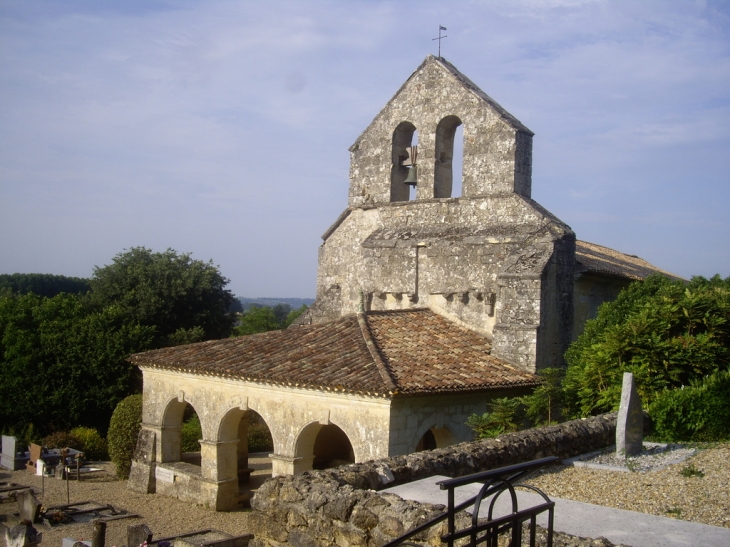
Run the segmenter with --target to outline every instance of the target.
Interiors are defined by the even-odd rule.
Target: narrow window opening
[[[453,175],[452,184],[452,197],[461,197],[463,194],[463,160],[464,138],[464,128],[463,124],[456,128],[454,139],[454,145],[452,163],[452,171]]]
[[[418,135],[415,126],[409,122],[403,122],[398,125],[393,134],[392,149],[391,188],[391,202],[408,201],[415,196],[415,187],[405,182],[410,174],[416,176],[416,172],[410,173],[410,169],[414,169],[412,158],[412,148],[417,147]]]
[[[459,144],[455,147],[456,133],[462,124],[461,120],[455,116],[447,116],[438,124],[436,132],[436,141],[434,169],[434,198],[448,198],[461,194],[462,157],[463,153],[463,130],[460,131]],[[458,167],[454,167],[455,162]]]

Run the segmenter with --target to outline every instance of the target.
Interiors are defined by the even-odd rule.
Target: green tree
[[[110,265],[95,268],[91,283],[92,290],[91,297],[93,303],[100,309],[113,305],[133,321],[156,330],[156,339],[154,343],[156,347],[225,337],[230,335],[235,317],[229,312],[233,299],[232,293],[224,288],[229,282],[212,263],[192,259],[190,254],[179,254],[171,249],[161,253],[155,253],[145,247],[135,247],[117,255]]]
[[[292,310],[291,306],[287,304],[283,303],[279,303],[271,308],[274,315],[277,323],[279,324],[279,328],[283,328],[285,322]]]
[[[257,306],[251,308],[241,317],[241,321],[239,326],[234,329],[234,336],[248,335],[281,329],[281,325],[277,319],[271,307],[265,306]]]
[[[291,311],[286,318],[283,325],[283,328],[287,328],[307,310],[308,306],[303,304],[300,308]]]
[[[105,431],[116,403],[136,388],[139,382],[136,369],[125,360],[131,353],[149,348],[152,340],[152,329],[130,321],[123,310],[112,305],[99,311],[90,309],[85,298],[67,294],[46,298],[30,293],[26,295],[0,295],[0,427],[24,428],[32,424],[43,434],[80,425]]]
[[[48,274],[26,274],[17,273],[13,274],[0,274],[0,293],[5,288],[9,289],[12,293],[23,294],[33,293],[40,296],[52,297],[61,293],[78,294],[87,293],[90,289],[90,281],[87,279]]]
[[[489,405],[489,411],[481,415],[474,414],[469,417],[466,423],[475,433],[478,438],[492,438],[507,432],[517,431],[518,427],[517,422],[517,418],[522,402],[520,398],[511,398],[506,397],[494,399]]]
[[[565,373],[564,369],[558,368],[547,368],[537,372],[541,379],[541,384],[534,390],[532,394],[522,397],[522,402],[525,406],[525,412],[535,425],[550,425],[558,422],[561,416],[561,411],[563,400],[563,390],[562,383]]]
[[[616,300],[602,305],[596,319],[587,323],[585,331],[566,353],[568,367],[564,384],[566,409],[569,416],[578,417],[614,410],[619,404],[623,372],[633,372],[640,396],[647,406],[665,389],[677,388],[718,370],[727,370],[730,363],[730,279],[694,277],[689,283],[670,280],[661,276],[652,276],[641,282],[635,282],[622,292]]]

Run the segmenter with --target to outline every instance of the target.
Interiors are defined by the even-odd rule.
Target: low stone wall
[[[516,432],[493,439],[464,443],[446,448],[345,466],[336,469],[275,477],[265,482],[252,499],[251,529],[256,535],[250,547],[279,547],[284,543],[295,547],[356,546],[377,547],[399,536],[426,520],[443,512],[444,507],[402,500],[393,494],[378,494],[377,490],[435,475],[460,476],[549,456],[568,458],[613,444],[615,440],[616,414],[612,413],[595,417],[567,422],[559,425]],[[444,528],[436,526],[418,540],[437,546]]]

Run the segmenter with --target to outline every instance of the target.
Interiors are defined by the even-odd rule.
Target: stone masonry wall
[[[281,547],[287,544],[296,547],[363,546],[374,547],[382,545],[443,511],[443,507],[403,500],[393,494],[378,494],[377,490],[435,475],[460,476],[549,456],[567,458],[610,445],[615,441],[616,413],[562,423],[560,425],[502,435],[498,438],[464,443],[447,448],[350,465],[330,470],[309,472],[293,476],[281,476],[268,480],[261,486],[252,500],[252,511],[249,521],[256,534],[251,547]],[[439,536],[443,531],[438,525],[419,539],[435,546],[440,544]]]
[[[380,112],[351,148],[350,192],[349,203],[351,207],[358,207],[383,204],[391,201],[391,173],[399,154],[392,151],[394,130],[404,121],[412,125],[418,132],[418,152],[418,175],[417,200],[435,198],[434,175],[437,127],[444,118],[455,115],[464,126],[463,173],[463,196],[469,196],[513,192],[530,197],[531,183],[531,146],[532,132],[514,118],[449,65],[429,56]]]

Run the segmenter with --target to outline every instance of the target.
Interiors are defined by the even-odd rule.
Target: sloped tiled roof
[[[343,317],[331,322],[247,336],[160,349],[132,355],[129,361],[140,366],[282,385],[381,395],[475,391],[496,388],[537,385],[537,377],[489,355],[490,348],[487,338],[460,327],[429,310],[404,311],[376,312]]]
[[[576,240],[576,261],[579,268],[584,271],[609,274],[635,280],[643,279],[652,274],[661,274],[674,279],[681,279],[680,277],[658,268],[637,256],[625,254],[606,247],[592,243]]]
[[[388,369],[400,391],[406,393],[453,391],[467,391],[501,387],[537,385],[537,377],[490,355],[490,346],[486,338],[470,330],[458,326],[430,310],[404,310],[404,311],[370,312],[366,317],[368,327]]]

